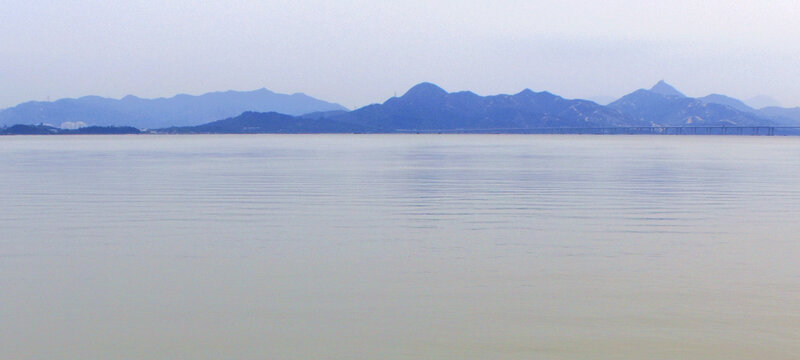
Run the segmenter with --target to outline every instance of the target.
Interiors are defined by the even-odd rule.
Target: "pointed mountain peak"
[[[514,95],[517,96],[528,96],[535,95],[535,92],[528,88],[525,89]]]
[[[427,82],[423,82],[414,86],[405,93],[402,97],[436,97],[445,95],[449,94],[447,92],[438,86],[432,83]]]
[[[672,86],[668,84],[663,80],[660,80],[657,84],[653,86],[650,90],[652,92],[667,96],[686,97],[685,95],[677,90]]]

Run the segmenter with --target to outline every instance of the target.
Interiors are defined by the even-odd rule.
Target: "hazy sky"
[[[648,87],[663,78],[688,95],[699,97],[715,91],[744,99],[766,93],[787,106],[800,106],[800,1],[673,0],[669,1],[623,0],[599,1],[483,1],[473,0],[413,1],[346,0],[244,1],[190,1],[0,0],[0,109],[25,101],[76,97],[92,94],[118,98],[127,94],[156,97],[233,89],[248,90],[264,87],[279,92],[301,92],[353,108],[386,99],[421,81],[432,81],[451,91],[470,89],[480,94],[515,93],[523,89],[546,90],[566,97],[619,96],[641,87]]]

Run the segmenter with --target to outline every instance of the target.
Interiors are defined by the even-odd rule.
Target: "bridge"
[[[543,128],[534,130],[542,130],[542,133],[571,134],[606,134],[610,135],[619,134],[643,134],[666,135],[750,135],[775,136],[777,127],[767,126],[665,126],[663,127],[614,127],[566,128]],[[781,127],[781,130],[789,128]],[[800,129],[799,127],[792,129]]]
[[[638,126],[636,127],[550,127],[528,128],[502,128],[468,129],[426,130],[401,130],[397,132],[406,133],[490,133],[537,134],[576,134],[599,135],[724,135],[774,136],[779,135],[800,135],[800,127],[778,126],[679,126],[645,127]]]

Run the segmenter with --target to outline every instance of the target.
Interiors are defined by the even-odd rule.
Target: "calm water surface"
[[[798,359],[800,345],[800,138],[763,137],[392,135],[261,135],[257,136],[106,136],[0,137],[0,359]]]

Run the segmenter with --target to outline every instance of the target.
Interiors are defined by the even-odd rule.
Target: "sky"
[[[26,101],[95,95],[120,98],[128,94],[149,98],[216,91],[266,88],[281,93],[301,92],[352,108],[382,101],[422,81],[434,82],[449,91],[470,90],[482,95],[518,92],[526,88],[550,92],[569,98],[618,97],[639,88],[648,88],[662,78],[690,97],[721,93],[744,99],[764,94],[775,98],[784,106],[800,106],[800,3],[796,1],[675,0],[669,1],[627,0],[588,1],[448,0],[433,1],[329,0],[264,1],[218,0],[192,1],[0,0],[0,109]]]

